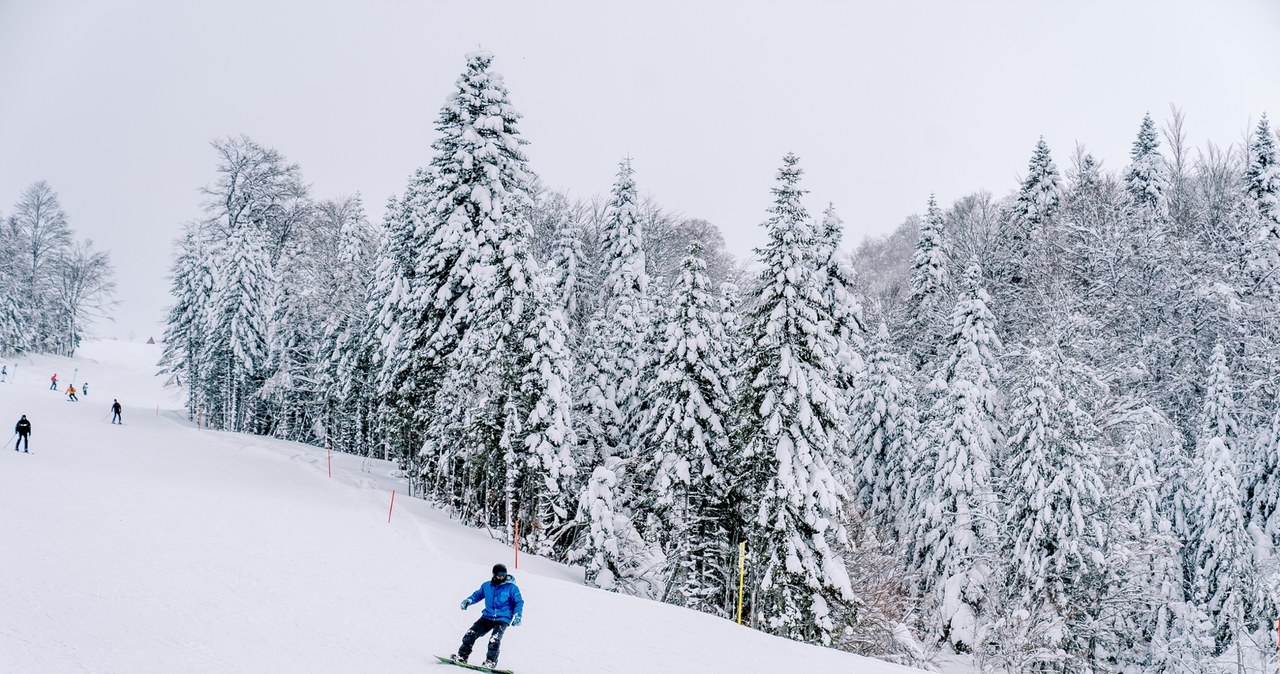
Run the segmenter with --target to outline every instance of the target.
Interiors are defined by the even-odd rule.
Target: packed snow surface
[[[7,432],[23,413],[33,424],[30,455],[0,450],[0,673],[140,672],[459,672],[430,656],[451,654],[480,608],[459,612],[459,601],[479,586],[494,563],[514,564],[512,550],[483,531],[458,526],[444,513],[399,492],[388,524],[392,491],[405,489],[391,464],[335,452],[331,479],[324,449],[252,436],[199,430],[185,419],[180,398],[153,375],[160,347],[120,342],[86,344],[74,359],[40,356],[7,360],[11,377],[0,388],[0,418]],[[506,632],[500,664],[521,674],[697,672],[830,672],[875,674],[915,670],[766,635],[705,614],[585,587],[580,570],[522,554],[514,573],[526,600],[525,623]],[[49,388],[49,376],[57,372],[61,386],[90,384],[78,403]],[[109,424],[111,400],[120,399],[126,426]],[[472,660],[484,652],[481,639]]]

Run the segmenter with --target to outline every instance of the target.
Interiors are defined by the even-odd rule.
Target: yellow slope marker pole
[[[745,573],[745,559],[746,545],[745,541],[740,543],[739,548],[739,565],[740,579],[738,605],[737,618],[737,624],[742,625],[742,617],[744,593]]]

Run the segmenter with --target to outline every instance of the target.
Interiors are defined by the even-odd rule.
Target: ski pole
[[[12,441],[16,439],[17,438],[17,434],[16,431],[13,435],[9,440]],[[16,449],[16,443],[15,445],[15,451]],[[7,447],[7,442],[6,445]]]

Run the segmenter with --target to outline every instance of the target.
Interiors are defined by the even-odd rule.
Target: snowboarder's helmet
[[[500,576],[505,576],[507,573],[507,568],[502,564],[497,564],[492,567],[492,572],[495,577]]]

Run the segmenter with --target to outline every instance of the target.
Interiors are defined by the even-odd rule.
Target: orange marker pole
[[[518,569],[519,550],[520,524],[518,517],[515,521],[515,528],[514,551],[515,555],[514,562],[514,569]]]
[[[328,452],[328,474],[329,478],[332,478],[332,449],[331,444],[326,443],[326,447]]]
[[[389,510],[388,515],[388,523],[392,522],[391,521],[392,513],[394,506],[395,496],[396,492],[393,490],[391,498]]]

